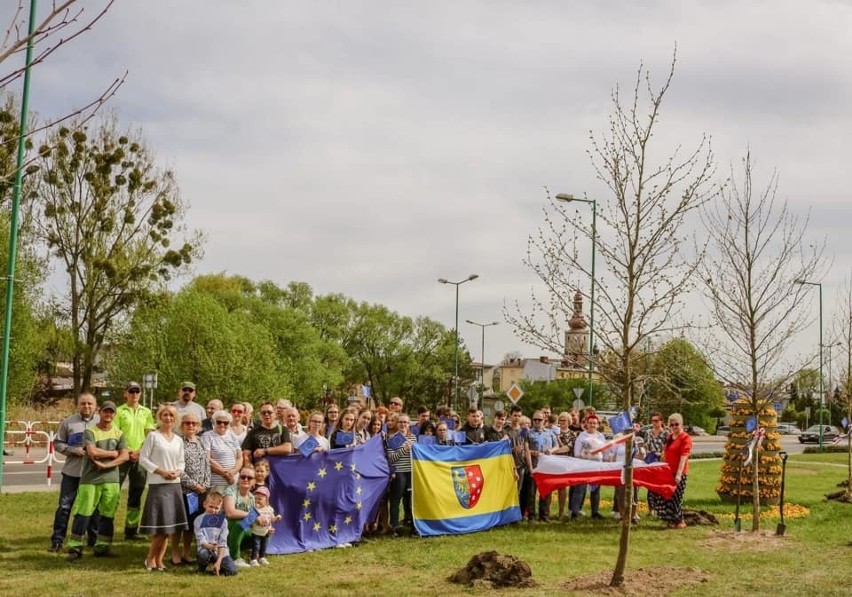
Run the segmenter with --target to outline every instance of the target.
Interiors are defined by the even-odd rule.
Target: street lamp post
[[[828,395],[832,396],[834,390],[832,366],[833,348],[837,346],[841,346],[841,342],[835,342],[825,346],[828,350]]]
[[[481,327],[482,336],[481,334],[482,339],[481,346],[482,351],[481,374],[481,384],[484,388],[484,371],[485,363],[484,365],[485,349],[485,328],[487,327],[499,325],[499,322],[496,321],[489,323],[484,324],[478,323],[468,319],[466,322],[473,325]]]
[[[819,288],[819,451],[823,452],[823,435],[824,431],[823,426],[824,386],[823,375],[823,308],[822,285],[820,282],[813,282],[805,280],[797,279],[795,284],[815,286]]]
[[[454,364],[454,401],[453,408],[456,409],[459,401],[459,374],[458,369],[459,347],[459,332],[458,325],[459,303],[459,286],[464,283],[474,280],[480,276],[477,274],[471,274],[466,278],[457,282],[453,282],[443,278],[439,278],[438,282],[442,284],[450,284],[455,286],[455,341]]]
[[[593,406],[593,402],[594,336],[595,330],[594,326],[595,292],[596,281],[595,274],[596,240],[596,199],[577,198],[570,194],[559,193],[555,197],[556,199],[567,203],[575,201],[590,204],[592,208],[591,251],[591,278],[590,301],[590,323],[588,363],[589,406]]]

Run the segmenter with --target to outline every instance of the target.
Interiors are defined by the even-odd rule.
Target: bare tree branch
[[[558,331],[571,312],[572,278],[591,276],[591,266],[570,250],[578,238],[593,242],[603,264],[595,289],[595,315],[601,317],[594,330],[605,349],[597,373],[621,394],[621,407],[627,410],[641,393],[647,378],[636,367],[642,355],[640,345],[655,335],[673,329],[683,305],[683,296],[692,288],[698,260],[689,259],[683,250],[688,237],[683,231],[688,216],[700,208],[717,193],[710,141],[704,136],[695,149],[681,156],[681,147],[659,163],[652,159],[654,134],[659,122],[660,108],[673,79],[676,60],[675,53],[663,84],[655,89],[646,70],[640,65],[629,103],[623,103],[617,87],[613,92],[608,132],[600,136],[590,132],[591,148],[588,153],[599,180],[609,189],[611,197],[597,199],[598,226],[595,238],[587,221],[551,199],[548,193],[544,223],[529,241],[525,264],[536,273],[549,296],[545,302],[534,294],[532,311],[524,313],[516,302],[514,312],[504,306],[504,315],[520,338],[548,349],[558,346]],[[630,535],[630,513],[624,514],[618,556],[610,585],[622,586]],[[629,496],[632,490],[632,445],[629,439],[625,449],[625,493]],[[588,298],[590,287],[581,293]]]
[[[749,399],[752,411],[756,417],[772,400],[773,393],[785,385],[798,369],[783,358],[793,339],[806,324],[815,292],[810,285],[822,279],[824,244],[803,246],[809,218],[802,221],[788,211],[786,201],[777,200],[778,175],[773,172],[765,189],[761,193],[754,190],[751,155],[747,152],[743,160],[742,183],[737,185],[732,167],[731,182],[719,201],[709,206],[702,215],[713,250],[700,266],[705,294],[709,300],[709,309],[713,324],[710,329],[710,337],[715,346],[710,351],[718,375],[730,385],[742,388]],[[752,474],[753,531],[760,529],[760,490],[759,467],[753,466]]]

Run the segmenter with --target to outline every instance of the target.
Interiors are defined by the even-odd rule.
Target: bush
[[[822,453],[848,453],[848,448],[844,445],[833,445],[824,443]],[[806,447],[803,452],[805,454],[816,454],[820,453],[819,446],[812,446],[810,447]]]

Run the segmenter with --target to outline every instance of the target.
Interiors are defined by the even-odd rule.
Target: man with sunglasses
[[[177,411],[176,430],[180,429],[180,422],[184,414],[190,412],[196,415],[200,421],[204,421],[207,416],[205,409],[195,401],[196,395],[196,387],[194,382],[189,381],[185,381],[181,384],[181,388],[178,394],[178,399],[172,403]]]
[[[544,410],[539,410],[534,412],[532,419],[532,428],[529,432],[531,463],[533,467],[537,466],[539,456],[543,454],[548,455],[558,447],[558,443],[550,428]],[[550,522],[550,513],[552,493],[545,497],[538,496],[538,517],[541,522]],[[531,477],[529,477],[527,504],[529,509],[529,520],[533,520],[535,516],[536,495],[537,487]]]
[[[269,456],[283,456],[292,453],[293,447],[288,428],[278,422],[274,405],[270,402],[263,402],[260,407],[260,424],[253,427],[248,431],[241,447],[243,451],[243,459],[245,464],[254,463]]]
[[[148,433],[156,428],[151,410],[140,403],[141,393],[141,387],[138,382],[132,381],[126,384],[124,395],[125,403],[117,407],[114,422],[115,427],[123,433],[128,449],[129,459],[119,466],[119,489],[127,477],[128,481],[127,511],[125,521],[125,540],[132,540],[137,537],[138,527],[141,517],[141,498],[146,486],[147,475],[145,469],[139,465],[139,451]]]

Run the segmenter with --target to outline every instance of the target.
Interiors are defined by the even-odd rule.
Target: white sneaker
[[[246,562],[243,558],[237,558],[234,562],[235,566],[239,568],[251,567],[250,566],[250,564]]]
[[[262,565],[269,565],[269,562],[267,558],[266,557],[262,557],[257,561]]]
[[[616,520],[621,520],[622,517],[620,512],[616,511],[612,513],[612,517]]]
[[[249,565],[252,567],[259,567],[260,565],[258,561],[259,560],[254,559],[252,560],[251,560]]]

